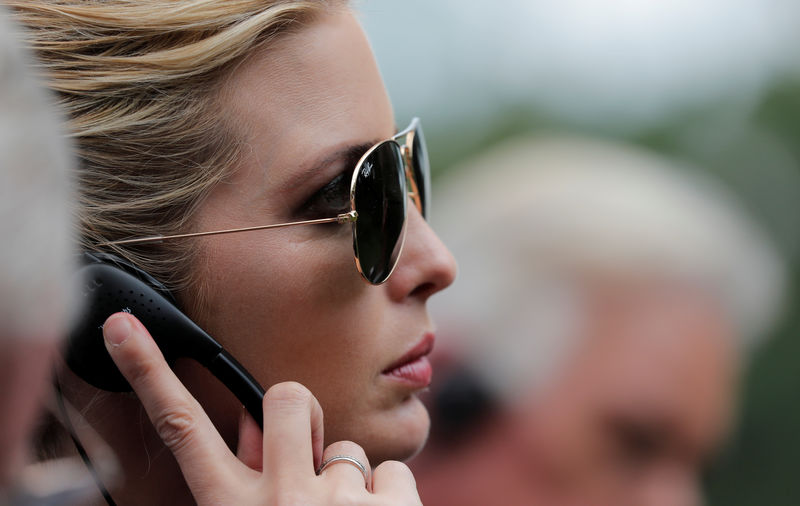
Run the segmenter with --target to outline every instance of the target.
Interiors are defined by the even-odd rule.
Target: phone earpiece
[[[119,371],[105,348],[102,331],[105,320],[114,313],[123,311],[133,314],[145,325],[171,367],[177,358],[192,358],[207,368],[234,393],[261,426],[262,414],[261,401],[265,391],[252,376],[216,341],[177,308],[175,300],[164,285],[133,265],[113,255],[100,253],[84,253],[85,263],[78,272],[82,282],[83,310],[70,334],[65,352],[66,361],[71,370],[84,380],[99,389],[116,392],[131,391],[131,387]]]

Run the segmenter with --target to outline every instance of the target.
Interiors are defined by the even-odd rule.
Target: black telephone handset
[[[263,429],[262,401],[265,391],[245,368],[216,341],[177,308],[175,299],[162,284],[140,269],[114,255],[101,253],[83,253],[84,264],[80,269],[83,302],[82,313],[71,331],[65,352],[67,364],[73,372],[92,385],[103,390],[121,392],[132,390],[106,351],[102,334],[102,325],[111,314],[122,311],[129,312],[138,318],[150,332],[171,367],[177,358],[191,358],[203,365],[234,394]]]

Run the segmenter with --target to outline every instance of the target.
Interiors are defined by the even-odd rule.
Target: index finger
[[[159,436],[174,455],[190,488],[195,491],[196,487],[213,487],[214,473],[208,473],[209,469],[219,469],[220,464],[235,465],[238,461],[232,454],[199,404],[186,389],[167,364],[161,352],[144,326],[132,314],[118,313],[109,317],[103,327],[103,333],[107,350],[122,374],[129,382],[145,409]]]
[[[266,393],[263,403],[264,422],[263,463],[264,474],[291,485],[297,485],[298,481],[317,476],[315,470],[321,461],[323,440],[323,416],[320,404],[307,388],[297,382],[284,382],[272,386]]]

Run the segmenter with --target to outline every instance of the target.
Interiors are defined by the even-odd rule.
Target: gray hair
[[[601,274],[612,279],[624,278],[677,280],[705,289],[730,317],[740,346],[746,351],[765,335],[780,310],[786,268],[774,246],[728,191],[699,172],[633,146],[604,141],[554,135],[546,137],[524,137],[509,141],[452,172],[450,179],[438,182],[433,222],[460,263],[460,276],[453,288],[431,302],[431,310],[444,329],[454,325],[469,334],[465,346],[479,372],[502,394],[547,375],[571,345],[565,338],[581,319],[581,279],[584,274]]]
[[[72,302],[71,278],[73,262],[73,221],[70,209],[73,195],[69,177],[72,156],[50,97],[32,75],[28,57],[16,43],[20,32],[7,21],[7,11],[0,7],[0,242],[0,321],[3,327],[0,336],[55,337],[65,333]]]

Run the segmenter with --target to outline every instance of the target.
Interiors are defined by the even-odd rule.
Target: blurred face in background
[[[429,506],[502,504],[507,505],[588,506],[691,506],[700,504],[699,476],[729,430],[738,367],[734,340],[726,318],[714,302],[698,291],[672,285],[588,283],[576,345],[552,375],[539,385],[530,385],[507,409],[487,419],[466,443],[437,450],[436,440],[415,469],[423,502]]]
[[[686,506],[700,504],[698,479],[705,464],[711,458],[727,432],[732,410],[737,362],[731,331],[722,312],[710,299],[685,287],[645,285],[624,287],[603,285],[590,288],[579,347],[549,383],[515,415],[515,433],[523,439],[527,462],[549,504],[665,506]]]
[[[0,491],[6,488],[24,463],[27,455],[29,436],[33,428],[35,417],[41,407],[41,402],[50,384],[50,370],[58,348],[58,336],[9,336],[0,334],[0,382],[3,386],[0,390],[0,446]]]

